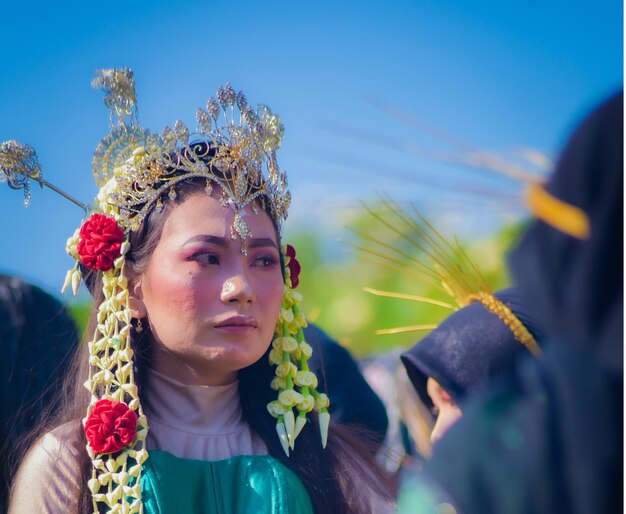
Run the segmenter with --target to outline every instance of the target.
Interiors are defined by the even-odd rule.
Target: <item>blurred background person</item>
[[[0,347],[4,353],[0,363],[0,513],[5,511],[8,492],[7,487],[12,469],[21,459],[21,447],[24,439],[47,408],[52,415],[59,407],[61,378],[67,372],[69,354],[76,349],[79,340],[77,328],[68,312],[61,303],[43,290],[16,277],[0,274]]]
[[[418,466],[431,455],[430,435],[434,424],[432,410],[421,401],[400,361],[400,349],[370,356],[361,362],[364,375],[384,404],[387,412],[388,426],[386,437],[378,454],[379,460],[388,471],[401,474],[406,467]]]
[[[623,99],[621,91],[594,111],[574,132],[543,192],[542,202],[534,207],[538,218],[528,229],[510,256],[510,268],[526,302],[545,330],[543,359],[525,362],[499,388],[469,405],[462,418],[443,438],[426,470],[429,483],[423,480],[406,484],[401,503],[401,512],[433,512],[444,507],[451,512],[476,513],[582,513],[616,512],[623,508]]]
[[[515,288],[509,288],[493,295],[509,309],[511,315],[505,322],[500,316],[480,302],[474,302],[453,313],[436,328],[400,357],[413,384],[423,403],[433,409],[436,420],[431,437],[433,443],[440,439],[446,432],[462,415],[462,405],[473,395],[488,387],[489,382],[510,370],[515,363],[531,355],[527,347],[519,339],[519,335],[511,329],[523,325],[537,342],[540,332],[538,326],[528,314],[528,310]]]
[[[387,197],[377,209],[366,208],[375,221],[376,228],[383,227],[383,233],[356,232],[360,239],[351,245],[365,257],[410,278],[403,283],[404,289],[429,285],[433,287],[427,296],[365,288],[369,292],[378,296],[412,301],[414,305],[429,305],[452,313],[440,324],[423,323],[434,318],[430,316],[419,316],[416,325],[378,330],[379,334],[430,331],[426,336],[401,356],[407,375],[420,400],[415,402],[413,412],[403,419],[405,427],[411,426],[407,419],[427,420],[417,403],[429,408],[436,420],[430,436],[432,442],[436,442],[461,415],[460,404],[486,386],[488,382],[501,373],[505,373],[516,361],[532,355],[539,356],[541,352],[538,342],[539,329],[517,291],[511,288],[492,294],[490,286],[475,263],[456,239],[444,237],[435,227],[414,208],[405,208]],[[424,457],[430,456],[430,449],[423,450],[420,444],[421,429],[413,438],[415,454]],[[400,389],[399,381],[391,385]]]

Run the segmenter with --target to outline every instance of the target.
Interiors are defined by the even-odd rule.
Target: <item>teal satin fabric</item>
[[[219,461],[212,462],[178,458],[166,452],[156,450],[150,452],[150,458],[144,463],[141,481],[145,514],[314,514],[310,498],[300,479],[290,470],[271,456],[239,456]]]

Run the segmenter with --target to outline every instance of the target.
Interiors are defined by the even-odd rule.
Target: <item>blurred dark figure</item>
[[[21,446],[20,442],[33,427],[47,405],[55,405],[55,395],[59,396],[60,377],[64,376],[70,353],[77,347],[79,338],[76,326],[60,302],[40,289],[14,277],[0,275],[0,348],[3,354],[0,364],[0,512],[5,512],[8,493],[7,488],[9,481],[11,469],[21,457],[15,449]]]
[[[508,325],[495,313],[480,302],[473,302],[450,315],[436,328],[401,356],[409,378],[424,405],[437,412],[437,418],[431,434],[432,443],[437,442],[462,415],[465,403],[488,387],[489,382],[510,371],[511,367],[523,359],[531,357],[531,352],[517,337]],[[509,288],[493,294],[497,299],[509,308],[513,316],[526,328],[536,341],[540,338],[540,329],[535,319],[528,314],[529,308],[521,298],[517,288]]]
[[[361,372],[357,363],[348,351],[318,327],[312,324],[304,329],[305,338],[314,349],[309,365],[321,380],[321,388],[325,389],[331,400],[330,411],[333,421],[337,423],[359,425],[367,430],[367,435],[372,439],[378,449],[381,446],[387,432],[388,420],[384,404],[368,384]]]
[[[498,389],[468,408],[464,417],[438,445],[427,470],[434,483],[418,482],[407,488],[402,502],[408,512],[433,512],[444,504],[459,513],[555,513],[596,514],[622,511],[623,503],[623,100],[621,92],[601,106],[576,131],[570,140],[546,188],[548,194],[584,210],[590,222],[590,236],[584,240],[565,235],[542,221],[534,221],[510,256],[510,265],[513,275],[534,314],[545,329],[544,358],[526,362]]]

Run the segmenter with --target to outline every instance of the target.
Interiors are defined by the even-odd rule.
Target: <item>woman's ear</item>
[[[454,400],[451,397],[447,391],[435,380],[431,377],[429,377],[427,383],[427,391],[434,405],[438,407],[443,404],[455,404]]]
[[[143,301],[142,281],[140,279],[129,284],[129,302],[131,313],[134,318],[141,319],[147,317],[147,310]]]

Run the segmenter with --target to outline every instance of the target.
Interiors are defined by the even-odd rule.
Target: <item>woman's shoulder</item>
[[[79,497],[81,486],[81,454],[85,451],[81,436],[81,425],[78,419],[59,426],[39,438],[27,453],[17,473],[11,494],[10,507],[10,514],[30,512],[56,513],[74,511]]]
[[[28,452],[23,462],[22,466],[26,471],[29,467],[34,470],[38,470],[43,467],[72,474],[79,472],[79,464],[82,453],[86,451],[82,440],[81,433],[82,426],[79,420],[73,420],[57,427],[42,436],[31,448]]]
[[[81,436],[82,425],[80,420],[72,420],[56,427],[42,436],[35,444],[31,450],[32,451],[39,449],[47,453],[51,456],[57,456],[66,451],[72,451],[82,447]]]

